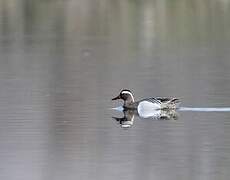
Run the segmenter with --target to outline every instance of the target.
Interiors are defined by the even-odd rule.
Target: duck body
[[[121,99],[124,100],[123,108],[127,110],[136,110],[139,112],[137,113],[150,111],[157,110],[173,110],[177,109],[180,102],[179,99],[175,98],[159,97],[153,98],[149,98],[143,99],[139,101],[135,102],[134,99],[133,95],[130,90],[129,90],[126,89],[122,90],[118,96],[112,99],[113,100]]]

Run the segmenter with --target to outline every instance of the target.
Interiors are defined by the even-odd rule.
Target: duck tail
[[[169,101],[169,103],[173,103],[177,104],[181,102],[180,101],[178,98],[173,98],[173,99]]]

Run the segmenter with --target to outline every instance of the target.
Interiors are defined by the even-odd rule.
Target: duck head
[[[133,95],[131,91],[126,89],[123,89],[118,96],[112,99],[112,100],[116,100],[121,99],[124,101],[124,107],[129,107],[130,105],[134,103],[134,99]]]

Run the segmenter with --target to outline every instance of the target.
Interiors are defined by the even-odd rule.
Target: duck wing
[[[175,104],[180,103],[180,100],[177,98],[160,97],[154,97],[150,98],[142,99],[142,100],[138,102],[145,101],[150,102],[156,104],[160,104],[158,105],[163,104]]]
[[[181,101],[177,98],[173,98],[163,97],[157,97],[156,99],[162,103],[168,104],[171,103],[175,104],[180,102]]]
[[[147,98],[140,101],[145,101],[153,103],[160,104],[162,103],[161,99],[155,98]]]

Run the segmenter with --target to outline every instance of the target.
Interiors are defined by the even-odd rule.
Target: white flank
[[[161,108],[160,104],[158,104],[146,101],[142,101],[144,102],[140,102],[137,109],[138,111],[139,116],[143,117],[144,118],[145,118],[158,115],[159,113],[159,111],[157,110],[161,109]]]
[[[121,94],[129,94],[131,97],[134,102],[134,98],[131,92],[127,91],[122,91]]]

